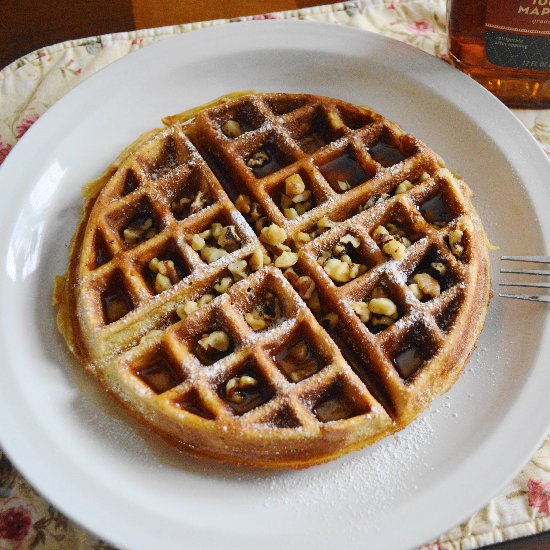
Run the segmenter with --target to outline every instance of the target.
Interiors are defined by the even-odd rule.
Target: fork
[[[529,262],[543,264],[550,264],[550,256],[502,256],[500,260],[511,261],[516,261]],[[499,293],[499,296],[509,298],[521,299],[541,302],[550,303],[550,295],[530,294],[517,294]],[[509,269],[501,268],[500,272],[504,273],[546,276],[550,276],[550,270],[546,269]],[[550,288],[550,283],[546,282],[501,282],[499,286],[511,286],[531,288]]]

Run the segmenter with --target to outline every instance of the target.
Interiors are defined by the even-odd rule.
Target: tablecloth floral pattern
[[[446,58],[445,0],[357,0],[338,4],[227,20],[221,20],[106,35],[61,43],[34,52],[14,62],[0,71],[0,164],[35,121],[54,103],[82,80],[108,64],[134,51],[166,37],[204,27],[252,19],[299,19],[328,22],[365,29],[406,42],[434,55]],[[443,535],[438,540],[424,546],[423,550],[467,550],[510,539],[550,530],[550,436],[516,479],[503,492],[465,522]],[[96,538],[71,521],[40,497],[23,479],[0,449],[0,550],[35,548],[88,550],[112,547]],[[533,134],[550,157],[550,110],[516,111],[516,114]]]

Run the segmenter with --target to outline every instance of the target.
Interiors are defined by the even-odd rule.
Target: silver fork
[[[500,260],[511,261],[516,261],[529,262],[543,264],[550,264],[550,256],[502,256]],[[498,293],[501,297],[521,299],[541,302],[550,303],[550,295],[530,294],[518,294]],[[509,269],[501,268],[500,272],[504,273],[545,276],[550,276],[550,269]],[[550,282],[501,282],[499,286],[511,286],[531,288],[550,288]]]

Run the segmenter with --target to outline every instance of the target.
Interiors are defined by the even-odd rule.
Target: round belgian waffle
[[[84,214],[72,244],[67,274],[56,282],[59,327],[75,355],[103,387],[155,433],[179,448],[223,461],[271,467],[302,467],[323,462],[371,443],[407,425],[458,378],[482,328],[490,295],[485,234],[470,201],[470,189],[450,173],[439,157],[418,140],[372,110],[329,98],[307,95],[254,93],[227,97],[187,113],[166,118],[164,128],[143,135],[119,156],[102,177],[89,186]]]

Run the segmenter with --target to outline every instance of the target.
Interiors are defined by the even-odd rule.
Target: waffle
[[[299,94],[237,93],[182,114],[165,118],[163,128],[146,133],[124,151],[99,179],[88,185],[83,217],[73,240],[67,273],[58,278],[53,300],[58,307],[58,325],[73,353],[102,386],[147,427],[178,449],[226,462],[276,468],[305,467],[333,459],[376,441],[406,426],[460,375],[482,329],[490,295],[485,233],[470,200],[471,192],[426,145],[374,111],[331,98]]]

